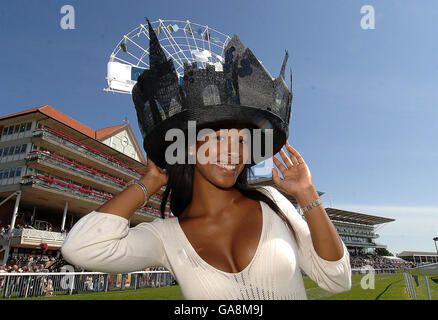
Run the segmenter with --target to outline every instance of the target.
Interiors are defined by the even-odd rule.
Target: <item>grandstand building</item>
[[[0,238],[0,262],[9,255],[42,254],[55,255],[65,239],[65,230],[69,229],[84,215],[96,209],[114,195],[122,191],[126,183],[132,179],[137,179],[144,175],[146,161],[129,123],[104,128],[96,131],[49,106],[43,106],[0,117],[0,229],[12,230],[11,237],[6,237],[4,231]],[[137,210],[129,222],[133,225],[160,217],[160,206],[163,190],[153,195],[147,205]],[[171,214],[168,206],[165,214]]]
[[[410,251],[402,251],[401,253],[397,254],[397,257],[402,259],[406,261],[409,261],[417,263],[437,263],[438,261],[438,253],[436,252],[430,252]]]
[[[329,217],[336,228],[338,233],[347,247],[350,253],[362,253],[360,254],[373,253],[378,248],[386,248],[386,245],[377,243],[375,240],[380,236],[375,232],[378,226],[389,222],[396,221],[393,219],[360,213],[325,207],[326,212]],[[275,185],[271,178],[257,178],[250,181],[251,185],[267,185],[275,187]],[[301,212],[301,208],[294,197],[279,190],[287,198],[288,198],[295,207],[300,214]],[[325,193],[323,192],[317,191],[320,197]]]

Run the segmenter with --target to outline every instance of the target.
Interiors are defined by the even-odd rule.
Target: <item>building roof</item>
[[[115,134],[121,130],[119,129],[122,129],[128,126],[128,124],[120,124],[122,125],[118,125],[100,129],[95,131],[95,138],[98,140],[105,140],[105,138],[114,134]]]
[[[415,255],[416,256],[438,256],[438,253],[436,252],[429,252],[411,251],[402,251],[401,253],[397,254],[397,257],[411,257]]]
[[[375,225],[395,221],[395,219],[388,218],[377,216],[360,213],[348,211],[332,208],[325,208],[326,211],[331,220],[353,223],[371,225]]]
[[[400,258],[399,257],[389,256],[388,256],[383,256],[381,257],[386,259],[393,260],[404,260]]]
[[[68,116],[48,105],[33,108],[19,112],[1,117],[0,116],[0,121],[3,120],[12,118],[36,112],[39,112],[54,119],[59,121],[80,132],[92,138],[96,139],[96,135],[94,130],[88,127],[76,120]]]
[[[26,115],[33,113],[38,112],[46,116],[56,120],[85,135],[88,137],[98,141],[102,141],[107,137],[116,133],[125,128],[131,133],[134,138],[133,140],[136,148],[140,152],[138,152],[142,163],[146,163],[146,160],[143,154],[142,150],[137,141],[134,134],[131,129],[129,123],[113,126],[96,130],[96,131],[90,128],[76,120],[68,116],[52,107],[48,105],[38,107],[29,109],[19,112],[1,117],[0,118],[0,122],[4,120]]]

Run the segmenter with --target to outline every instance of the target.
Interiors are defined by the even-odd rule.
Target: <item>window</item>
[[[16,167],[16,172],[15,176],[18,177],[22,176],[21,175],[22,169],[23,168],[19,167],[17,169]]]
[[[25,130],[25,128],[26,124],[24,123],[23,122],[20,126],[20,132],[24,132]]]
[[[15,168],[11,168],[9,173],[9,177],[11,178],[15,177],[15,171],[16,169]]]
[[[4,179],[3,178],[3,171],[4,170],[0,169],[0,180]]]
[[[9,176],[9,169],[7,168],[5,169],[4,170],[3,175],[3,179],[7,179]]]
[[[8,135],[12,134],[14,129],[14,127],[12,126],[10,126],[8,131]]]
[[[15,146],[11,146],[9,149],[9,151],[8,155],[12,155],[14,152]]]
[[[27,149],[27,144],[22,144],[20,153],[25,153]]]
[[[3,151],[3,157],[7,156],[8,155],[9,147],[5,147]]]
[[[14,132],[14,133],[18,133],[20,128],[20,125],[15,125]]]
[[[15,147],[15,154],[19,154],[21,150],[20,146],[18,145],[16,146]]]
[[[4,148],[0,148],[0,159],[2,157],[3,149]]]
[[[28,123],[27,123],[26,127],[26,131],[29,131],[31,128],[32,123],[30,122]]]
[[[3,130],[2,136],[3,135],[7,135],[8,129],[8,127],[4,127]]]

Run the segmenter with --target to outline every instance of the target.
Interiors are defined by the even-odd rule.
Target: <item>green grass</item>
[[[339,293],[331,293],[320,288],[310,279],[306,277],[304,279],[307,295],[309,300],[408,300],[410,299],[406,291],[403,273],[397,273],[395,274],[376,274],[374,289],[362,289],[361,284],[362,275],[353,275],[352,280],[352,286],[350,291]],[[419,287],[415,287],[417,298],[417,300],[423,300],[427,299],[427,295],[425,286],[424,275],[419,278]],[[431,280],[429,276],[429,286],[431,293],[432,300],[438,300],[438,283]]]
[[[415,286],[416,292],[416,296],[417,300],[424,300],[428,299],[427,294],[425,280],[424,276],[419,276],[418,278],[420,287]],[[430,277],[429,275],[428,279],[429,287],[431,294],[432,301],[433,300],[438,300],[438,284],[437,277]],[[433,281],[432,278],[433,278],[437,279],[437,280]],[[414,283],[415,285],[415,280]]]
[[[124,299],[133,300],[180,300],[184,299],[179,286],[169,286],[165,287],[155,288],[131,289],[122,291],[118,290],[106,292],[92,293],[85,293],[69,295],[62,293],[58,295],[55,291],[54,296],[25,298],[19,299],[13,299],[16,300],[64,300],[126,300]]]
[[[375,285],[374,289],[362,289],[361,284],[362,275],[354,275],[352,278],[352,287],[350,291],[339,293],[332,293],[324,290],[317,286],[317,284],[307,277],[303,278],[307,294],[309,300],[409,300],[405,287],[404,278],[401,272],[396,274],[379,274],[375,275]],[[180,300],[184,298],[178,285],[169,287],[153,288],[147,288],[135,290],[131,289],[123,291],[114,291],[98,293],[88,293],[69,295],[62,294],[51,297],[26,298],[34,300],[123,300],[127,299],[132,300]],[[415,288],[418,300],[426,300],[427,296],[425,287],[424,276],[419,277],[420,286]],[[431,292],[432,299],[438,300],[438,281],[434,282],[429,276],[429,285]]]

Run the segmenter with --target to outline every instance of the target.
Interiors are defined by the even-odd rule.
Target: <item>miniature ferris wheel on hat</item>
[[[215,65],[219,69],[224,61],[224,50],[231,37],[208,26],[198,24],[188,20],[184,21],[180,20],[164,20],[160,19],[150,23],[153,28],[165,55],[173,60],[178,77],[183,77],[184,73],[184,63],[191,63],[196,61],[200,66],[204,67],[208,64]],[[149,54],[149,45],[150,37],[148,23],[141,24],[123,36],[111,53],[107,67],[107,82],[108,86],[104,91],[131,94],[132,88],[135,84],[139,75],[146,69],[150,69]]]
[[[164,140],[167,130],[178,128],[188,132],[188,121],[196,121],[196,129],[217,127],[226,124],[243,124],[254,129],[262,129],[261,150],[266,160],[278,152],[285,143],[289,134],[289,121],[291,113],[292,91],[285,83],[285,69],[288,56],[287,50],[278,78],[272,78],[250,49],[245,47],[237,35],[231,38],[209,27],[198,28],[198,43],[195,37],[194,24],[189,21],[166,24],[163,19],[151,24],[148,19],[148,29],[144,24],[130,32],[131,36],[125,36],[114,51],[108,64],[108,91],[131,93],[136,110],[139,127],[144,140],[143,146],[148,156],[161,168],[166,168],[165,150],[173,142]],[[272,133],[273,154],[265,154],[264,135],[268,132]],[[146,35],[149,41],[149,47],[137,45],[131,38]],[[140,56],[129,52],[127,45],[144,51]],[[136,61],[136,66],[119,56],[123,52]],[[256,161],[252,158],[251,165],[257,165]],[[292,85],[292,72],[290,76]]]

